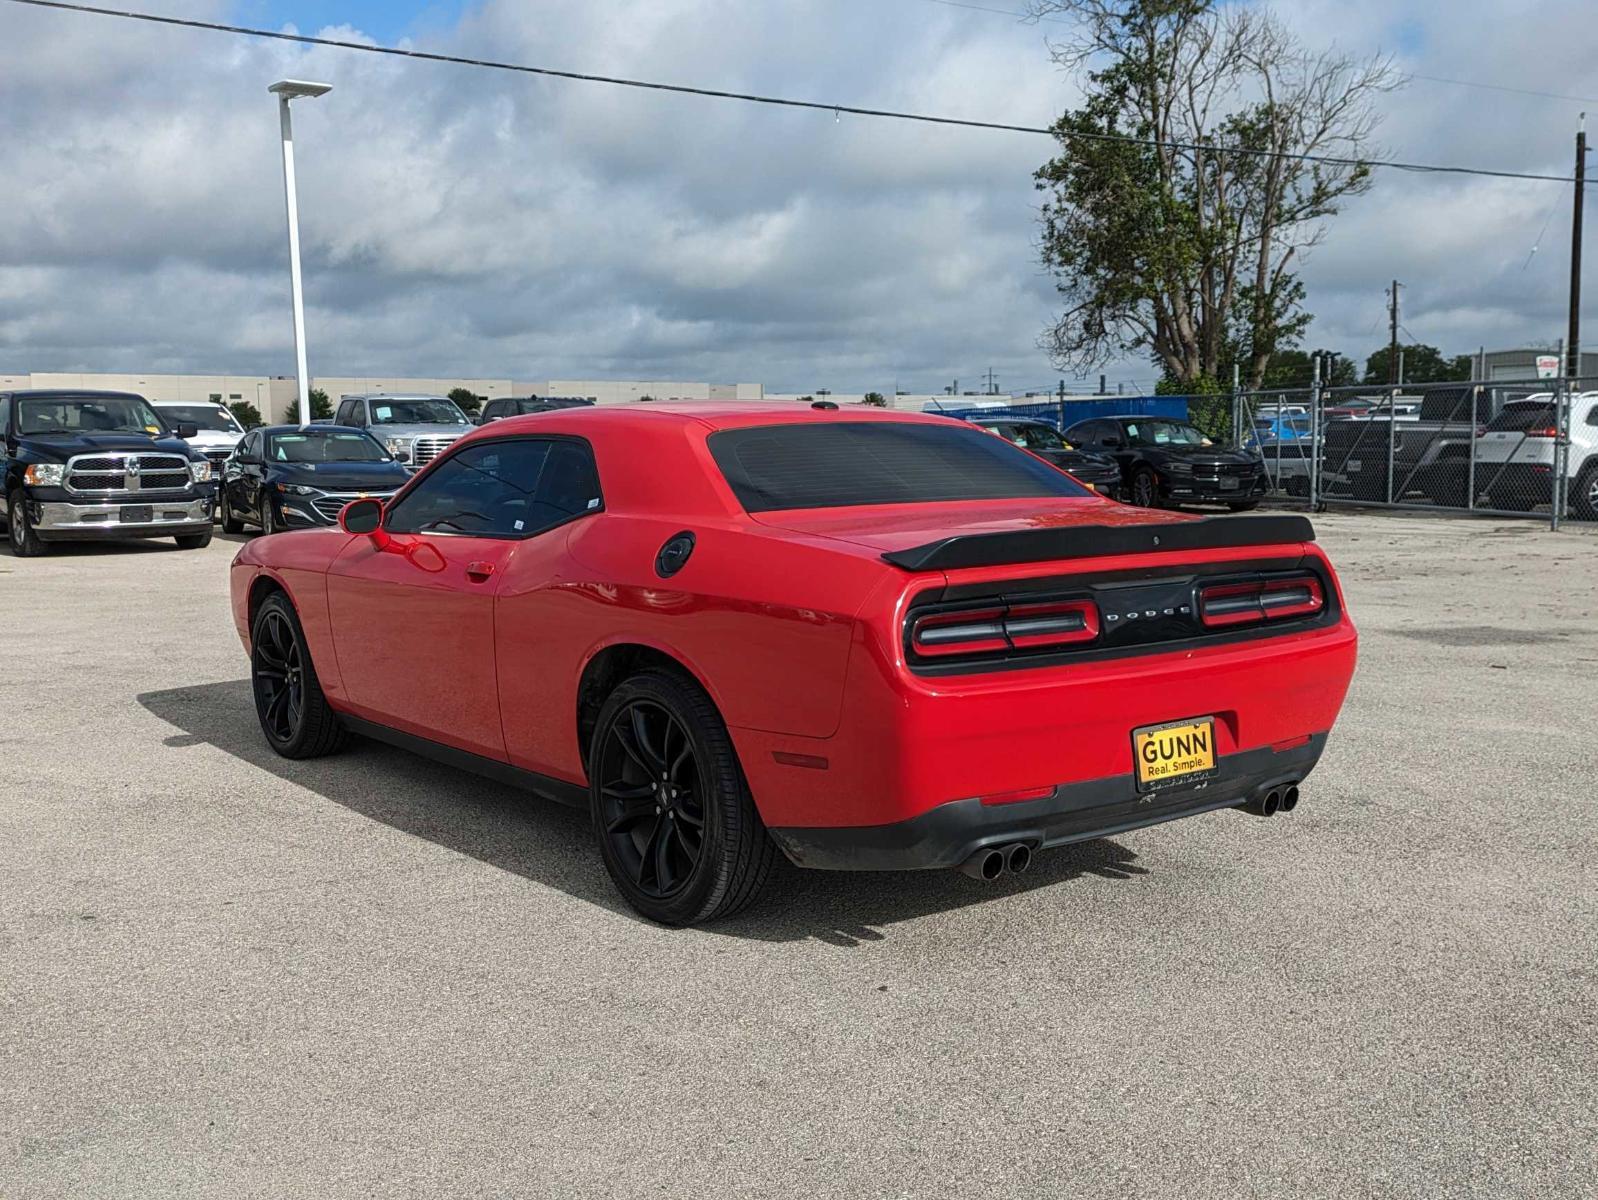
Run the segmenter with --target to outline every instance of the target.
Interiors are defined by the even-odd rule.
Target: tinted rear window
[[[1555,424],[1554,406],[1550,403],[1538,402],[1511,402],[1486,426],[1487,430],[1497,432],[1520,432],[1534,428],[1552,428]]]
[[[723,430],[707,439],[713,457],[741,503],[750,512],[778,510],[1019,498],[1081,497],[1092,494],[1059,471],[1004,440],[971,427],[907,423],[843,422],[765,426]]]

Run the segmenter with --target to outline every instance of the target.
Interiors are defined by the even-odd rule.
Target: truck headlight
[[[408,458],[409,450],[408,438],[400,437],[390,437],[385,439],[385,446],[389,453],[397,457],[403,454]]]
[[[191,478],[194,483],[202,483],[211,481],[213,474],[212,463],[208,460],[190,461],[189,468]]]
[[[59,486],[63,484],[65,469],[64,464],[30,464],[25,469],[23,479],[25,484],[35,486]]]

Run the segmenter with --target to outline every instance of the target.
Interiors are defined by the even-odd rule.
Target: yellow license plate
[[[1214,717],[1206,717],[1140,728],[1133,731],[1133,746],[1137,785],[1141,792],[1194,780],[1216,769]]]

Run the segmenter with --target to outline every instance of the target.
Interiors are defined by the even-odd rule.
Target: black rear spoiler
[[[887,563],[908,571],[932,571],[1112,555],[1189,550],[1206,550],[1310,542],[1316,539],[1310,519],[1296,514],[1208,518],[1182,522],[1125,525],[1095,525],[960,535],[881,555]]]

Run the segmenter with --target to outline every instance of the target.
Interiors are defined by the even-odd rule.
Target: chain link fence
[[[1264,460],[1274,494],[1319,506],[1345,504],[1486,513],[1544,519],[1556,529],[1561,521],[1598,521],[1598,379],[1522,381],[1477,381],[1382,388],[1369,386],[1244,393],[1233,398],[1234,443],[1255,448]]]

